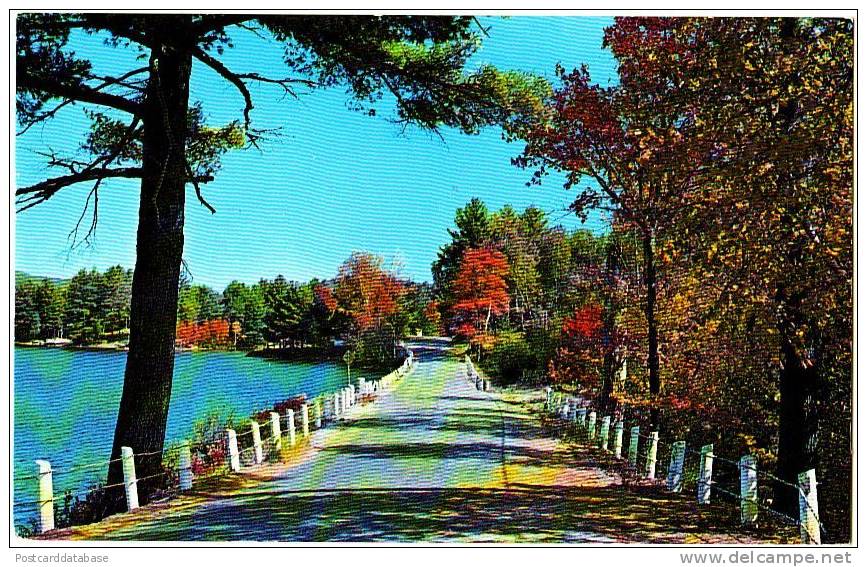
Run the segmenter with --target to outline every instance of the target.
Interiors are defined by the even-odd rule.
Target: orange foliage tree
[[[385,361],[393,353],[397,331],[389,320],[398,313],[400,297],[405,293],[405,287],[395,274],[384,268],[382,258],[373,254],[356,252],[340,267],[334,297],[338,309],[349,318],[351,338],[355,352],[363,358],[374,359],[380,362]]]
[[[490,342],[490,326],[492,318],[508,313],[510,301],[506,279],[509,273],[509,266],[506,258],[502,252],[489,248],[470,248],[464,252],[458,272],[452,284],[455,302],[452,308],[451,329],[459,336],[469,339],[471,344],[478,345],[480,356],[483,347]]]
[[[225,319],[213,319],[200,322],[190,321],[181,321],[177,326],[176,344],[187,347],[196,346],[208,346],[212,347],[221,346],[225,346],[229,344],[229,322]]]

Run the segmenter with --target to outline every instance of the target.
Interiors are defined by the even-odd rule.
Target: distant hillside
[[[63,284],[69,281],[67,279],[50,277],[29,274],[25,272],[16,270],[15,275],[15,282],[16,286],[23,283],[32,282],[38,283],[47,280],[57,284]]]

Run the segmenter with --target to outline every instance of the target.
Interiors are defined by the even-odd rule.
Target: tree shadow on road
[[[110,539],[151,540],[298,541],[392,541],[411,542],[428,541],[584,543],[767,543],[748,534],[735,534],[725,509],[697,505],[684,498],[641,487],[578,488],[570,486],[515,485],[507,489],[461,488],[435,489],[366,489],[323,491],[276,491],[227,496],[211,505],[164,517],[157,522],[107,534]],[[787,542],[794,536],[791,532],[776,536],[774,541]]]

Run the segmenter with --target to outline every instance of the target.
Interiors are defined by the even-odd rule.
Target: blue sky
[[[290,279],[329,278],[354,250],[368,250],[399,263],[402,274],[417,281],[431,281],[430,268],[439,247],[447,241],[455,210],[473,197],[481,197],[493,210],[509,203],[520,209],[532,204],[550,213],[554,222],[573,229],[581,224],[564,210],[572,199],[559,177],[549,176],[541,187],[525,187],[531,172],[517,169],[509,161],[523,149],[519,143],[507,144],[495,128],[474,136],[444,130],[442,139],[418,129],[405,130],[387,120],[393,109],[386,104],[375,119],[347,109],[344,89],[318,90],[295,99],[283,99],[274,87],[253,87],[256,108],[252,115],[255,127],[281,128],[281,136],[267,143],[262,150],[239,151],[225,157],[223,170],[203,191],[217,210],[215,216],[199,205],[189,187],[184,258],[195,282],[221,289],[233,279],[251,283],[281,274]],[[71,250],[68,235],[78,218],[90,187],[86,183],[64,189],[47,202],[16,216],[15,269],[37,274],[66,278],[82,268],[134,265],[139,183],[132,180],[107,180],[100,191],[98,228],[92,245]],[[617,79],[614,59],[601,47],[603,28],[611,23],[609,18],[519,16],[480,19],[491,31],[468,66],[490,63],[500,68],[528,71],[552,78],[557,62],[569,68],[588,63],[593,79],[604,84]],[[62,172],[47,170],[35,151],[74,151],[86,133],[87,122],[80,107],[65,109],[51,122],[16,139],[16,174],[19,187]],[[216,125],[240,118],[243,101],[237,91],[199,64],[193,70],[191,100],[202,100],[210,122]],[[243,32],[223,59],[232,70],[285,76],[279,48]],[[131,69],[134,54],[102,46],[98,38],[78,38],[72,46],[79,55],[90,58],[96,69],[107,73]],[[599,218],[589,221],[593,228],[603,228]]]

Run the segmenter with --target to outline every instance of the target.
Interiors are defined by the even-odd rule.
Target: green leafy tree
[[[105,290],[102,280],[102,274],[95,270],[88,271],[83,269],[71,278],[67,287],[67,304],[65,314],[65,325],[69,338],[76,343],[83,344],[96,342],[101,339],[105,331],[105,317],[103,308],[105,295]]]
[[[117,332],[128,328],[129,310],[132,280],[132,271],[124,269],[120,266],[113,266],[104,273],[102,280],[104,288],[105,302],[104,306],[107,332]]]
[[[15,339],[18,341],[28,341],[39,337],[41,333],[41,320],[38,307],[37,292],[37,283],[30,281],[16,283],[15,296],[15,308],[14,325]]]
[[[486,205],[481,199],[473,198],[465,207],[457,209],[455,216],[455,228],[448,231],[452,241],[446,244],[439,250],[437,259],[432,266],[432,271],[437,293],[443,304],[442,308],[447,309],[453,299],[451,284],[457,275],[464,252],[471,248],[479,248],[489,244],[491,237],[491,224],[490,215]]]
[[[65,293],[64,288],[48,279],[44,279],[39,284],[35,291],[37,310],[38,308],[41,327],[40,332],[40,336],[44,339],[61,337],[63,333],[63,320],[66,302]]]
[[[200,309],[199,296],[191,285],[184,283],[180,284],[177,314],[177,322],[193,322],[197,321]]]
[[[263,340],[262,329],[264,325],[264,306],[260,286],[248,286],[242,282],[232,281],[223,292],[223,315],[230,324],[230,337],[234,346],[255,346]]]
[[[312,286],[293,282],[289,282],[281,275],[271,281],[262,281],[263,291],[265,336],[268,341],[276,343],[280,346],[304,341],[308,335],[304,323],[309,319],[308,314],[313,307],[314,299]]]

